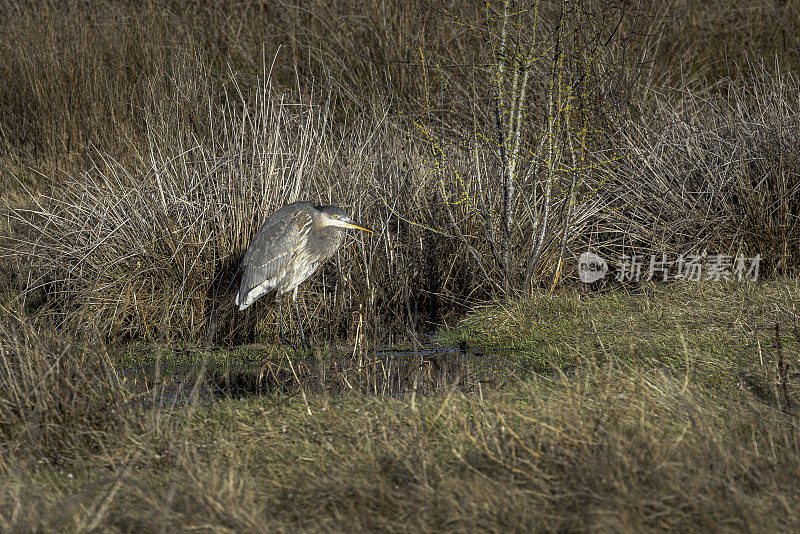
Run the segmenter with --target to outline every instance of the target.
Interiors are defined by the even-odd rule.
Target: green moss
[[[793,318],[800,308],[800,293],[797,280],[744,285],[715,285],[679,284],[664,286],[647,285],[636,293],[615,292],[591,294],[570,290],[478,308],[451,330],[441,333],[440,342],[461,345],[484,352],[505,353],[533,371],[542,372],[567,369],[587,360],[603,364],[611,360],[652,368],[662,368],[681,373],[689,372],[693,379],[715,387],[729,386],[743,374],[762,366],[765,350],[773,363],[777,357],[774,324],[782,324],[784,335],[780,337],[784,354],[797,353],[798,338],[787,333],[794,324]]]

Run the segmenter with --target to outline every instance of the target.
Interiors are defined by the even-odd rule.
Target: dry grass
[[[306,311],[326,337],[368,332],[379,342],[401,339],[408,325],[435,325],[452,320],[471,306],[503,293],[504,270],[497,248],[502,208],[497,155],[489,142],[478,153],[464,135],[492,135],[485,97],[492,80],[485,65],[491,54],[477,32],[464,30],[456,21],[483,23],[483,6],[468,4],[447,12],[430,5],[402,6],[349,4],[297,6],[242,3],[180,9],[167,2],[150,2],[140,10],[128,3],[110,1],[103,4],[49,3],[44,11],[17,2],[0,25],[0,41],[6,43],[0,64],[0,140],[4,145],[4,200],[9,207],[0,242],[15,289],[27,289],[14,305],[47,317],[114,340],[133,338],[223,343],[270,339],[271,307],[262,305],[243,321],[230,307],[233,270],[258,224],[277,206],[300,197],[341,203],[384,233],[347,248],[307,288]],[[621,28],[647,30],[645,37],[616,42],[602,53],[624,58],[615,69],[621,84],[602,88],[590,161],[606,162],[585,177],[569,215],[566,255],[568,263],[589,245],[612,258],[623,252],[762,252],[765,274],[795,272],[798,251],[796,111],[796,35],[792,6],[692,7],[687,13],[653,2],[641,4]],[[521,291],[538,219],[536,209],[545,178],[542,163],[526,155],[518,168],[517,215],[511,235],[513,285]],[[553,220],[533,275],[535,285],[549,285],[557,268],[569,178],[566,174],[554,181]],[[533,70],[523,151],[538,147],[548,69]],[[754,61],[740,50],[744,37],[758,50],[772,46],[776,61]],[[552,27],[557,4],[542,4],[542,36]],[[421,135],[415,120],[437,132],[433,140]],[[711,34],[721,46],[700,47]]]
[[[467,19],[489,29],[484,3],[432,4],[325,2],[307,4],[106,2],[5,2],[0,9],[0,174],[0,531],[354,531],[595,530],[792,531],[800,526],[798,303],[796,277],[739,287],[722,285],[621,287],[602,293],[568,289],[479,308],[441,338],[514,364],[492,387],[462,367],[435,374],[433,358],[395,369],[398,389],[378,387],[378,360],[368,360],[371,347],[406,339],[409,329],[454,323],[469,308],[503,294],[503,272],[489,237],[502,216],[498,158],[491,143],[474,144],[479,133],[491,138],[491,47],[481,34],[458,25]],[[635,4],[619,35],[640,34],[598,51],[613,77],[600,87],[589,161],[599,163],[576,190],[566,248],[567,260],[590,246],[609,259],[623,252],[763,254],[762,275],[796,274],[800,249],[798,217],[798,20],[797,3],[748,1],[680,4],[655,0]],[[345,204],[354,217],[381,231],[348,244],[304,289],[303,309],[317,338],[331,341],[320,367],[257,348],[216,352],[219,359],[238,360],[238,370],[215,375],[206,353],[186,371],[166,360],[183,352],[170,343],[226,345],[271,340],[275,309],[268,301],[240,315],[231,306],[238,262],[260,222],[277,206],[301,198]],[[528,154],[520,162],[512,278],[519,292],[538,216],[533,210],[545,179],[542,163]],[[553,208],[558,218],[547,234],[534,285],[549,287],[557,266],[569,179],[566,172],[555,181]],[[537,152],[550,77],[544,62],[532,70],[522,146]],[[541,36],[553,29],[560,2],[542,2]],[[167,343],[149,354],[116,351],[116,342]],[[153,360],[155,371],[134,375],[128,367]],[[355,341],[342,358],[333,340]],[[278,387],[261,388],[267,370]],[[431,127],[433,138],[423,136],[415,122]]]
[[[608,249],[616,248],[656,253],[693,253],[762,255],[766,272],[786,273],[796,271],[800,248],[798,225],[800,190],[800,144],[796,134],[800,130],[798,80],[795,73],[774,73],[764,61],[749,60],[738,79],[721,81],[713,90],[683,93],[673,105],[662,102],[647,125],[632,127],[625,136],[629,157],[602,176],[598,191],[610,204],[599,225],[606,233],[599,238]]]
[[[314,531],[569,530],[573,531],[666,529],[690,532],[797,529],[800,503],[797,390],[792,388],[794,408],[749,387],[730,383],[711,389],[698,373],[656,365],[611,346],[581,345],[564,338],[559,349],[576,362],[569,374],[533,375],[498,389],[469,394],[447,387],[427,396],[379,397],[354,393],[332,396],[319,393],[219,399],[190,395],[180,404],[132,401],[131,382],[114,380],[111,373],[97,373],[94,379],[74,380],[81,352],[33,334],[29,327],[18,323],[5,326],[1,366],[10,371],[1,386],[0,526],[5,530],[157,530]],[[677,316],[685,312],[684,295],[660,296],[649,309],[639,297],[618,297],[617,305],[602,305],[638,322],[647,321],[659,303]],[[721,324],[747,320],[747,313],[722,305],[722,291],[696,297],[695,303]],[[693,331],[687,331],[685,340],[697,362],[718,358]],[[797,344],[783,347],[792,377],[797,371]],[[774,347],[762,342],[771,378],[776,378]],[[575,310],[593,306],[574,296],[557,296]],[[680,348],[681,338],[665,327],[662,334]],[[779,304],[768,287],[762,294],[764,301]],[[632,332],[629,342],[642,343]],[[745,361],[731,362],[743,370]]]
[[[377,396],[376,366],[363,365],[373,346],[403,340],[423,327],[454,323],[467,309],[503,294],[503,273],[490,233],[501,225],[499,157],[491,143],[473,144],[479,133],[490,137],[491,46],[481,35],[457,24],[467,19],[489,29],[484,3],[434,3],[199,3],[102,1],[0,3],[0,186],[0,531],[563,530],[793,531],[799,527],[798,281],[790,277],[752,286],[619,287],[613,294],[560,289],[548,297],[520,284],[538,220],[534,209],[546,179],[541,161],[527,155],[520,164],[511,279],[519,292],[535,296],[475,310],[458,327],[440,336],[515,363],[495,388],[470,376],[460,381],[420,369],[390,396]],[[554,224],[547,233],[533,286],[551,286],[567,217],[566,259],[591,247],[610,259],[625,251],[763,254],[765,276],[796,274],[798,254],[798,59],[798,3],[749,1],[679,4],[654,0],[635,4],[618,35],[634,36],[598,52],[614,75],[600,85],[589,161],[598,163],[575,190],[575,205],[567,218],[568,172],[553,181]],[[282,388],[263,390],[217,382],[206,360],[182,374],[156,357],[156,372],[132,376],[126,362],[152,356],[117,350],[116,342],[162,342],[165,355],[182,352],[170,343],[225,345],[272,340],[275,309],[268,301],[240,315],[231,306],[237,264],[257,226],[276,206],[300,198],[345,204],[353,215],[381,232],[349,244],[304,287],[303,308],[318,339],[352,341],[349,364],[332,348],[324,366],[286,366],[287,354],[276,348],[266,356],[250,345],[259,372],[269,368]],[[540,142],[548,70],[532,69],[523,152]],[[542,2],[541,36],[551,35],[560,2]],[[229,394],[208,396],[209,383]],[[437,134],[426,139],[414,121]]]

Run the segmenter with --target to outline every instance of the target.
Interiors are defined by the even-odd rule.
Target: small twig
[[[689,384],[690,374],[691,369],[690,365],[691,363],[690,356],[687,344],[684,336],[680,328],[678,328],[679,336],[684,352],[686,359],[686,373],[684,381],[680,393],[681,395],[685,394]]]
[[[778,355],[777,369],[780,381],[780,384],[786,405],[786,411],[791,410],[791,402],[788,391],[788,364],[785,362],[783,354],[783,348],[780,335],[780,328],[779,323],[776,322],[775,327],[776,344]]]
[[[300,387],[301,394],[309,415],[313,415],[305,393],[304,388],[296,373],[291,360],[287,352],[286,356],[290,367],[290,368],[295,379]]]

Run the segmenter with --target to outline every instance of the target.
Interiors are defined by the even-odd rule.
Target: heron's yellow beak
[[[361,230],[370,233],[374,233],[374,231],[365,227],[359,225],[354,223],[345,223],[345,227],[350,228]]]

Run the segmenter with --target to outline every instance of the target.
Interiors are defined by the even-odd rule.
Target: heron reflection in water
[[[288,343],[284,335],[282,316],[282,295],[293,290],[293,299],[298,319],[302,344],[306,345],[298,301],[298,286],[307,279],[328,259],[338,250],[344,239],[344,229],[356,229],[369,232],[373,231],[354,222],[342,208],[330,205],[316,206],[309,202],[300,201],[285,205],[272,214],[256,233],[244,257],[241,268],[242,276],[235,302],[243,311],[258,299],[274,290],[277,296],[279,312],[279,337],[282,343]]]

